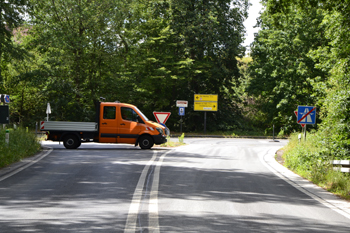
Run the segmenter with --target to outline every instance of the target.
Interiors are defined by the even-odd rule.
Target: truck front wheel
[[[80,142],[78,138],[77,137],[77,136],[71,134],[64,137],[64,145],[66,149],[75,149],[79,147],[81,143]]]
[[[154,143],[154,142],[151,136],[147,135],[145,135],[141,137],[139,141],[139,146],[140,144],[141,149],[149,149],[153,147]]]

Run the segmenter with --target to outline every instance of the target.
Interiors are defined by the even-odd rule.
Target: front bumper
[[[160,135],[153,135],[153,139],[155,144],[158,145],[162,144],[167,142],[167,140],[165,136],[158,134]]]

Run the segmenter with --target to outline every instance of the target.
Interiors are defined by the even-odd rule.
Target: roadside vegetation
[[[1,129],[0,134],[0,168],[2,168],[19,161],[27,157],[29,157],[40,151],[41,146],[36,137],[33,133],[26,132],[26,130],[20,129],[15,130],[9,130],[9,141],[8,145],[5,141],[5,137],[6,131]]]
[[[332,170],[333,166],[330,161],[341,159],[329,151],[330,146],[322,139],[319,134],[313,132],[307,134],[306,142],[303,137],[299,142],[297,133],[292,134],[288,145],[283,148],[283,156],[285,166],[301,176],[309,180],[315,184],[345,199],[350,200],[350,174]]]
[[[176,147],[184,145],[187,145],[183,142],[185,135],[183,132],[182,134],[179,138],[178,136],[178,142],[174,141],[171,141],[171,139],[169,135],[167,138],[167,142],[163,144],[159,145],[162,147]]]

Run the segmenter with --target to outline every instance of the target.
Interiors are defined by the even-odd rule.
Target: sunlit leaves
[[[327,40],[321,32],[325,29],[321,23],[324,17],[323,12],[316,9],[308,9],[274,1],[266,1],[267,8],[261,17],[261,25],[262,29],[255,40],[252,50],[253,62],[250,68],[250,74],[252,78],[248,91],[256,96],[261,96],[266,102],[264,108],[269,116],[267,124],[276,124],[285,127],[285,132],[291,131],[295,127],[299,127],[291,117],[298,105],[316,105],[318,96],[314,95],[315,92],[310,82],[320,76],[323,81],[326,73],[314,66],[318,62],[309,56],[309,52],[327,43]]]

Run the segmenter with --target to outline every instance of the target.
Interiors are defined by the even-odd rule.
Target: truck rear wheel
[[[78,137],[72,134],[65,136],[64,139],[64,145],[66,149],[74,149],[78,148],[81,144],[81,143],[78,138]]]
[[[149,149],[153,147],[154,143],[154,142],[151,136],[147,135],[145,135],[141,137],[139,141],[139,146],[140,144],[141,149]]]

